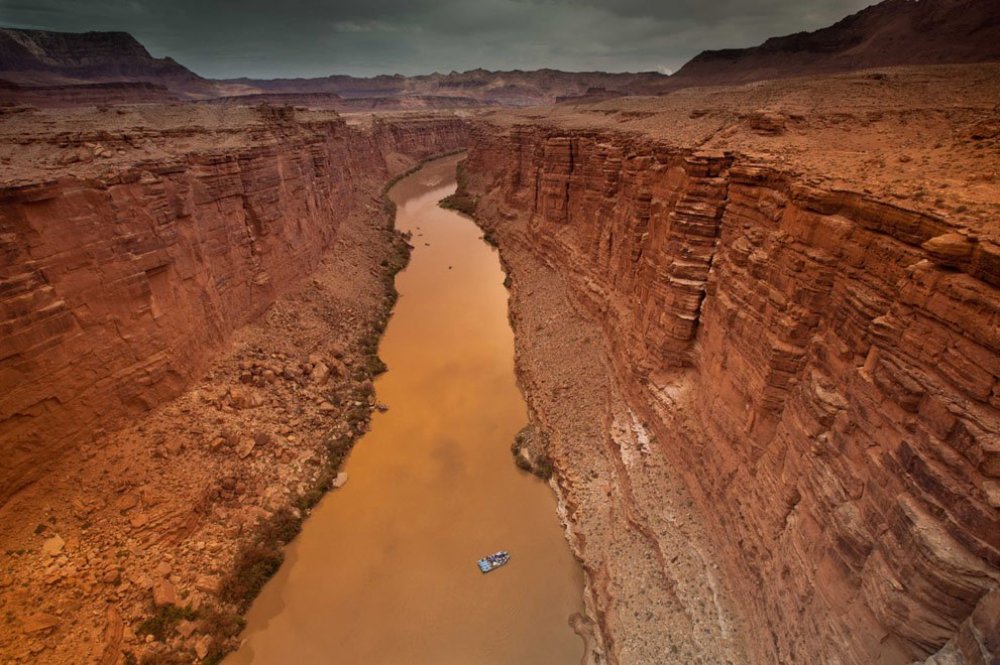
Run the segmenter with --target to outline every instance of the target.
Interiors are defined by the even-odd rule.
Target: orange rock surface
[[[996,65],[887,72],[686,91],[660,99],[616,100],[540,114],[498,114],[476,128],[464,172],[466,194],[478,197],[477,218],[498,241],[516,286],[513,305],[522,336],[539,338],[523,321],[548,320],[546,335],[558,335],[572,315],[554,308],[548,319],[526,313],[564,281],[577,310],[603,334],[611,379],[646,434],[635,439],[648,456],[620,453],[635,487],[651,482],[653,466],[668,463],[693,496],[741,623],[742,641],[753,663],[907,663],[939,653],[935,662],[989,663],[998,653],[997,601],[1000,582],[1000,266],[1000,143]],[[629,611],[628,576],[656,565],[624,560],[613,536],[615,515],[628,515],[634,527],[657,525],[656,493],[620,494],[608,489],[609,514],[569,519],[587,573],[594,616],[611,662],[644,662],[667,649],[655,637],[692,612],[680,607],[666,619]],[[581,420],[611,417],[615,404],[559,421],[560,404],[586,401],[568,378],[557,398],[530,381],[526,390],[539,420],[555,426],[553,451],[567,504],[597,506],[585,452],[616,445],[611,426],[596,434]],[[523,347],[518,361],[528,377],[559,371]],[[660,582],[666,599],[680,586],[665,559]],[[662,550],[670,545],[667,526],[649,531]]]
[[[369,202],[371,189],[409,161],[462,146],[467,132],[456,117],[405,117],[352,126],[335,114],[298,112],[266,107],[210,110],[187,107],[136,107],[100,113],[92,109],[63,115],[28,111],[0,117],[0,131],[6,139],[0,151],[0,328],[4,342],[0,355],[0,453],[0,503],[38,476],[44,463],[77,442],[87,441],[181,392],[235,330],[260,315],[289,282],[312,271],[337,234],[338,221]]]

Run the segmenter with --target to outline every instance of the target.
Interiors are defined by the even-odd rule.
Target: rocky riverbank
[[[383,369],[376,347],[395,298],[393,275],[407,262],[406,242],[392,230],[392,207],[380,193],[387,178],[431,154],[459,148],[462,136],[446,116],[443,125],[422,118],[417,125],[428,132],[422,141],[410,124],[392,130],[406,144],[386,143],[384,152],[368,153],[346,190],[343,207],[312,212],[326,241],[296,267],[285,266],[280,288],[267,290],[270,300],[241,315],[252,321],[219,338],[201,336],[198,342],[212,341],[208,350],[169,342],[166,353],[174,364],[192,366],[191,379],[175,398],[152,403],[148,411],[106,432],[96,431],[33,471],[32,482],[13,494],[1,508],[0,647],[4,663],[129,662],[163,663],[216,662],[237,643],[242,611],[281,562],[281,546],[296,534],[302,519],[325,492],[348,481],[337,469],[356,437],[365,431],[375,400],[371,379]],[[291,229],[278,201],[271,199],[272,223]],[[127,344],[142,329],[139,323],[118,324]],[[119,377],[118,391],[131,388]],[[448,137],[434,132],[447,126]],[[149,385],[138,382],[133,393]]]

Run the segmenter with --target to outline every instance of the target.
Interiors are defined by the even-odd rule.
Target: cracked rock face
[[[563,122],[501,122],[477,127],[465,169],[468,193],[479,197],[478,218],[508,254],[529,253],[564,276],[582,306],[604,329],[616,375],[629,388],[631,405],[655,435],[655,453],[669,459],[688,481],[745,624],[744,641],[755,662],[907,663],[940,653],[933,662],[985,663],[997,653],[996,590],[1000,580],[1000,525],[997,484],[1000,479],[1000,246],[995,226],[981,224],[975,233],[940,215],[871,195],[810,184],[764,159],[668,144],[648,134],[625,133],[574,118]],[[595,590],[602,630],[610,643],[628,633],[629,618],[613,611],[619,600]],[[604,554],[589,552],[588,574],[599,577]],[[564,474],[581,463],[567,459]]]

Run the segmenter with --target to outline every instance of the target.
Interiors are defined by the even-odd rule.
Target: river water
[[[498,258],[472,221],[435,204],[454,190],[456,157],[435,161],[396,185],[389,194],[398,206],[396,227],[413,233],[412,262],[395,280],[401,295],[379,350],[390,370],[376,381],[377,396],[390,410],[374,414],[371,431],[357,443],[345,467],[350,482],[320,502],[287,552],[287,560],[250,609],[243,647],[225,661],[226,665],[403,664],[572,664],[580,662],[584,645],[567,624],[570,615],[582,609],[582,575],[565,542],[550,488],[514,465],[509,445],[526,420],[526,409],[515,383],[512,333],[507,320],[507,295]],[[484,576],[475,565],[477,558],[501,549],[511,551],[511,563]]]

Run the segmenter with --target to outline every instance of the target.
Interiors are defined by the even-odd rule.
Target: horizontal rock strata
[[[78,441],[86,441],[180,393],[235,330],[261,314],[289,282],[312,271],[336,236],[339,220],[371,201],[373,190],[408,161],[460,148],[467,138],[464,123],[452,116],[381,119],[367,129],[350,126],[341,118],[261,107],[237,130],[191,125],[40,135],[35,142],[50,145],[65,166],[42,178],[0,187],[0,463],[0,504],[37,476],[44,463]],[[100,171],[93,165],[106,159],[112,167]],[[154,146],[135,157],[140,145]],[[155,149],[162,143],[174,152]]]
[[[683,472],[716,545],[714,553],[741,612],[751,658],[760,663],[900,664],[929,657],[947,644],[949,662],[986,663],[997,653],[996,589],[1000,581],[1000,250],[997,237],[864,194],[812,186],[778,168],[731,153],[688,150],[633,133],[526,123],[477,126],[465,168],[467,194],[479,197],[478,217],[506,251],[531,252],[564,275],[578,300],[603,326],[616,372],[642,422],[653,431],[656,451]],[[619,627],[604,621],[605,641],[613,642]],[[586,567],[600,569],[598,553]]]

